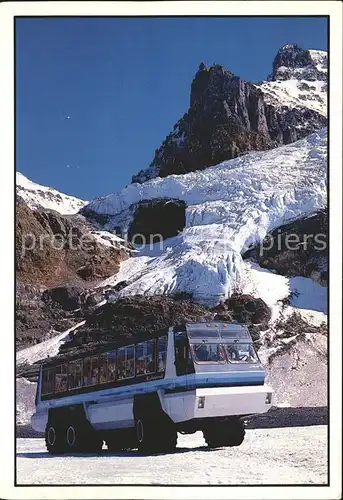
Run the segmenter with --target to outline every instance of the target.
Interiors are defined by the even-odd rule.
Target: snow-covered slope
[[[291,109],[296,107],[303,108],[308,108],[318,112],[324,116],[327,116],[327,83],[324,81],[310,81],[295,79],[296,78],[282,81],[268,81],[264,82],[260,85],[256,85],[256,87],[260,88],[264,94],[266,102],[278,108],[285,106]]]
[[[87,202],[72,196],[67,195],[52,188],[40,185],[33,182],[19,172],[16,173],[16,185],[17,193],[28,205],[32,209],[42,208],[54,210],[64,215],[73,214],[77,213]]]
[[[303,51],[291,44],[281,48],[274,64],[273,72],[268,79],[269,80],[255,86],[261,89],[264,94],[265,101],[277,108],[286,107],[291,109],[296,107],[301,108],[307,108],[316,111],[324,116],[327,115],[327,51],[313,50]],[[304,57],[306,55],[305,59],[301,61],[295,62],[296,57],[300,55]]]
[[[186,201],[186,226],[182,233],[163,242],[163,249],[158,243],[137,253],[135,257],[122,262],[119,274],[107,280],[100,286],[114,285],[124,279],[130,283],[119,294],[151,294],[184,291],[192,293],[198,300],[202,299],[209,303],[216,303],[241,287],[244,281],[245,271],[241,254],[250,245],[258,242],[264,238],[267,232],[294,218],[310,213],[326,205],[326,167],[327,149],[326,128],[295,143],[264,152],[254,152],[203,170],[183,175],[172,175],[165,178],[156,178],[142,184],[131,184],[119,192],[92,201],[87,207],[100,214],[113,214],[112,224],[116,226],[118,220],[129,223],[133,215],[132,205],[142,200],[161,198],[177,198]]]
[[[327,306],[327,288],[318,284],[311,279],[299,276],[295,277],[289,277],[283,276],[262,268],[255,263],[247,261],[245,267],[244,283],[242,285],[242,289],[243,293],[259,297],[271,308],[272,313],[271,322],[277,321],[282,311],[284,317],[291,314],[296,310],[308,323],[317,325],[326,322]],[[290,297],[290,303],[289,307],[285,308],[281,301],[286,297]]]
[[[47,340],[21,350],[16,353],[16,363],[17,367],[24,366],[22,365],[32,364],[38,361],[47,357],[54,357],[58,352],[60,347],[65,341],[69,339],[69,334],[79,327],[83,325],[85,321],[82,321],[73,327],[63,332],[58,334],[51,338]]]

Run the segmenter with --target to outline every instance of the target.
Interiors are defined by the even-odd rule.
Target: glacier
[[[125,279],[129,285],[116,293],[116,297],[138,294],[169,294],[181,291],[191,293],[196,300],[215,305],[236,291],[241,291],[244,284],[246,266],[241,255],[248,247],[262,241],[268,232],[291,220],[311,213],[326,206],[327,140],[327,129],[322,130],[294,143],[263,152],[253,152],[202,170],[182,175],[172,175],[165,178],[155,178],[142,184],[133,183],[120,191],[92,201],[86,208],[98,213],[112,216],[112,225],[116,226],[116,221],[124,221],[126,230],[134,215],[134,205],[140,201],[161,198],[173,198],[184,200],[186,204],[186,224],[182,233],[161,243],[148,244],[139,248],[132,257],[122,263],[118,274],[100,283],[98,287],[111,287]]]

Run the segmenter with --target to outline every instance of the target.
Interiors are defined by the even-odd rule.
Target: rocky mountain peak
[[[232,79],[237,78],[232,72],[226,69],[222,65],[214,64],[207,68],[203,62],[202,62],[199,67],[198,71],[193,79],[191,87],[190,106],[199,104],[206,98],[224,99],[227,91],[227,87]]]
[[[201,62],[191,84],[190,101],[190,108],[178,121],[157,150],[150,166],[132,177],[132,183],[143,183],[155,177],[164,177],[174,174],[183,174],[211,166],[253,150],[265,150],[295,141],[310,134],[326,125],[326,90],[327,52],[318,50],[304,50],[296,44],[287,44],[280,48],[273,62],[273,69],[268,81],[254,84],[241,78],[219,64],[208,66]]]
[[[305,50],[294,43],[283,45],[279,50],[273,62],[272,71],[268,78],[269,81],[296,79],[300,80],[301,79],[312,81],[318,80],[323,81],[327,81],[327,54],[325,51],[313,50]]]

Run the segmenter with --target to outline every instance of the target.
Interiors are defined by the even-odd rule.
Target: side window
[[[194,373],[194,368],[189,347],[188,340],[186,334],[182,332],[180,333],[176,332],[174,335],[175,357],[175,361],[176,373],[178,376],[187,374]]]
[[[117,360],[118,372],[118,380],[135,377],[135,348],[134,344],[129,346],[118,349],[118,356]]]
[[[63,364],[61,365],[56,367],[55,376],[55,392],[58,393],[63,392],[67,390],[67,364]]]
[[[88,358],[84,358],[83,371],[83,384],[84,386],[88,386],[91,385],[91,358],[87,357]]]
[[[42,395],[48,394],[52,394],[54,391],[54,370],[55,369],[52,368],[48,369],[43,369],[42,380]]]
[[[136,346],[133,345],[126,347],[126,352],[125,371],[125,378],[130,378],[135,376],[135,347]]]
[[[83,385],[86,386],[97,385],[99,382],[99,357],[97,356],[92,356],[94,357],[89,357],[84,359],[83,378]]]
[[[102,384],[107,382],[107,378],[108,362],[107,354],[103,354],[99,356],[99,366],[100,364],[99,373],[99,383]]]
[[[42,395],[49,393],[48,392],[48,371],[47,369],[43,369],[42,374],[42,387],[41,391]]]
[[[118,349],[117,362],[117,368],[118,380],[121,380],[125,378],[125,348],[120,348]]]
[[[147,350],[146,373],[148,374],[157,372],[156,371],[156,359],[155,355],[156,345],[156,341],[157,340],[153,339],[147,341]]]
[[[81,359],[69,362],[68,369],[68,389],[72,389],[81,387],[82,385],[82,359]]]
[[[141,342],[143,343],[138,343],[135,350],[136,354],[136,375],[143,375],[146,373],[147,351],[147,342]]]
[[[157,372],[165,372],[166,365],[167,349],[168,336],[164,336],[159,338],[158,339],[158,354],[157,358],[158,368]]]
[[[112,351],[112,352],[107,353],[107,381],[111,382],[116,380],[116,351]]]
[[[91,381],[92,385],[97,385],[99,382],[99,357],[97,356],[95,356],[91,358]]]
[[[139,343],[135,346],[136,374],[138,376],[153,373],[155,372],[155,343],[156,345],[155,338],[151,340]]]

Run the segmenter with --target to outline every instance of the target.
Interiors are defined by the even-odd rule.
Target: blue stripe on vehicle
[[[255,385],[264,385],[264,377],[254,376],[252,378],[250,373],[250,377],[244,377],[233,379],[229,377],[196,377],[195,380],[187,380],[187,384],[178,385],[174,388],[166,388],[165,392],[169,394],[179,392],[185,392],[196,389],[200,388],[221,387],[235,387]]]

